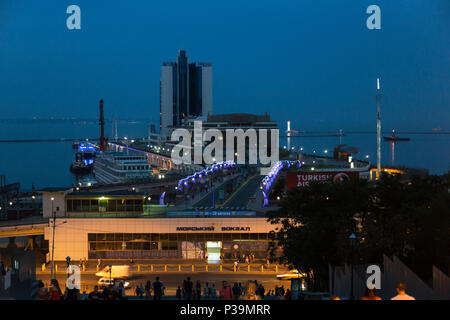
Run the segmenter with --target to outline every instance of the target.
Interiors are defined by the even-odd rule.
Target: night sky
[[[374,0],[234,1],[152,1],[44,0],[38,1],[0,0],[0,118],[63,117],[98,117],[98,99],[104,98],[106,117],[159,121],[159,88],[160,66],[163,61],[174,61],[179,49],[185,49],[191,61],[213,63],[213,113],[241,112],[258,113],[269,112],[274,120],[292,120],[292,128],[310,130],[375,130],[376,105],[375,101],[376,77],[381,76],[382,90],[383,128],[402,130],[430,130],[436,126],[450,131],[450,0]],[[367,30],[366,25],[366,7],[375,3],[381,7],[381,30]],[[71,3],[81,7],[81,30],[67,30],[66,25],[66,9]]]

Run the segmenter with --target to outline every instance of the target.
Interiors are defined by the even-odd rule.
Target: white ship
[[[94,167],[93,171],[95,179],[102,184],[110,184],[126,182],[131,180],[147,178],[153,174],[153,171],[149,164],[145,155],[133,155],[122,152],[106,152],[97,156],[94,163]]]

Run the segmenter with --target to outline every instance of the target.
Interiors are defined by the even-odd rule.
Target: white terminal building
[[[267,218],[253,211],[175,211],[149,203],[147,194],[137,191],[91,192],[68,190],[48,190],[41,190],[43,197],[43,216],[50,218],[49,227],[45,228],[45,240],[49,241],[50,255],[52,254],[53,228],[52,212],[56,215],[55,225],[54,260],[65,260],[67,255],[76,260],[85,258],[92,259],[207,259],[211,261],[219,261],[221,256],[226,260],[245,254],[253,253],[258,259],[266,259],[268,246],[271,239],[271,232],[276,226],[267,222]]]

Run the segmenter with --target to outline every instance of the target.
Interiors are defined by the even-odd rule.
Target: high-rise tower
[[[161,67],[160,90],[160,133],[165,138],[169,133],[168,128],[182,125],[185,118],[199,116],[206,116],[212,113],[212,65],[209,63],[190,63],[185,51],[180,49],[177,57],[176,62],[164,62]]]

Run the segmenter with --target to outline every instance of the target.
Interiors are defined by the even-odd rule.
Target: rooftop
[[[229,114],[208,115],[207,120],[207,122],[219,122],[240,123],[244,123],[265,122],[271,122],[269,114],[259,115],[254,114],[238,113],[232,113],[230,114]]]
[[[147,194],[146,192],[127,190],[104,191],[89,191],[82,190],[78,191],[74,191],[66,195],[69,196],[74,196],[87,197],[85,196],[93,197],[100,196],[98,197],[105,196],[111,197],[128,196],[144,197],[148,195]]]

